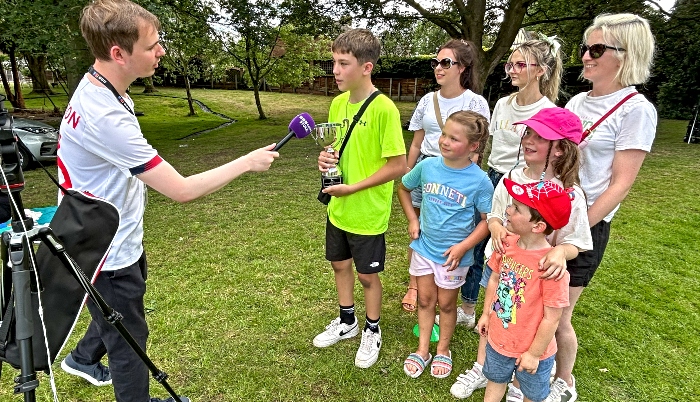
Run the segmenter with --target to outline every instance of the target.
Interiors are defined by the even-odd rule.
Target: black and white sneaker
[[[381,347],[382,342],[381,337],[381,329],[376,333],[367,328],[363,331],[361,343],[356,354],[355,365],[360,368],[369,368],[377,361]]]
[[[326,326],[324,331],[316,336],[313,340],[313,345],[320,348],[331,346],[341,340],[354,337],[359,334],[357,319],[355,318],[354,322],[349,325],[341,322],[340,317],[336,317],[329,325]]]

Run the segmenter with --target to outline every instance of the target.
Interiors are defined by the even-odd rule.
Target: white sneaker
[[[467,328],[471,328],[475,327],[476,319],[475,314],[471,315],[466,314],[462,308],[463,307],[457,307],[457,316],[456,325],[463,325],[467,327]],[[440,315],[439,314],[435,316],[435,323],[439,325],[439,320]]]
[[[316,336],[313,340],[313,345],[320,348],[331,346],[341,340],[350,338],[356,336],[358,333],[358,323],[355,317],[354,323],[350,325],[342,323],[341,324],[340,317],[336,317],[329,325],[326,326],[324,331]]]
[[[572,385],[570,388],[564,379],[558,378],[552,383],[550,388],[550,392],[548,396],[545,400],[545,402],[573,402],[577,400],[577,393],[575,387],[575,380],[572,374]]]
[[[524,396],[521,390],[516,387],[511,383],[509,383],[508,386],[508,391],[506,395],[506,402],[523,402],[524,400]]]
[[[451,394],[455,397],[461,399],[469,397],[476,389],[485,388],[487,383],[487,381],[482,372],[483,366],[475,362],[472,368],[464,373],[459,375],[450,390]]]
[[[377,334],[373,332],[368,328],[363,331],[361,343],[356,354],[355,361],[355,365],[360,368],[369,368],[377,361],[382,342],[381,337],[381,328]]]

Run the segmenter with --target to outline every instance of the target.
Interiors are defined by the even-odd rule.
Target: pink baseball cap
[[[516,200],[524,204],[537,210],[544,220],[555,230],[564,227],[569,221],[572,208],[572,194],[557,184],[548,180],[535,183],[525,184],[519,184],[507,178],[504,178],[504,184],[509,194]]]
[[[572,112],[564,108],[556,107],[542,109],[530,118],[525,120],[514,123],[526,125],[532,129],[543,138],[550,140],[568,139],[577,144],[581,142],[583,130],[581,120]]]

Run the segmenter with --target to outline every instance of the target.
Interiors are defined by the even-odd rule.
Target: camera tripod
[[[61,348],[64,340],[52,340],[47,326],[47,339],[48,351],[43,347],[44,333],[38,318],[39,296],[44,300],[43,293],[36,293],[51,286],[51,281],[61,270],[55,265],[63,265],[82,289],[58,297],[79,296],[78,313],[86,293],[99,309],[106,321],[112,324],[148,368],[155,380],[163,386],[176,402],[182,402],[167,381],[168,375],[157,368],[121,322],[122,315],[110,307],[94,287],[83,270],[69,254],[61,240],[50,227],[35,228],[32,218],[26,218],[20,193],[24,188],[24,179],[17,146],[24,146],[12,135],[11,124],[12,119],[3,107],[0,98],[0,153],[2,172],[0,179],[0,192],[10,197],[12,231],[3,233],[0,254],[2,258],[0,270],[0,356],[0,374],[3,360],[20,369],[20,375],[15,378],[14,394],[24,394],[24,402],[36,402],[35,390],[39,384],[36,374],[36,368],[48,368]],[[115,214],[118,223],[118,212],[113,205],[78,192],[61,188],[65,195],[51,223],[59,216],[69,216],[78,221],[84,218],[75,211],[92,211],[92,217],[100,207],[99,215]],[[100,225],[92,225],[95,233],[90,235],[102,242],[103,248],[96,250],[84,250],[87,255],[104,255],[118,227],[113,228],[112,237],[104,234],[110,230]],[[39,262],[54,261],[50,268],[38,265],[33,246],[34,240],[40,240],[45,248],[38,250],[42,255]],[[98,256],[97,263],[88,266],[96,270],[100,260]],[[70,243],[70,232],[64,239],[66,244]],[[14,328],[14,339],[9,335]],[[11,280],[7,280],[6,274],[11,274]],[[83,249],[74,249],[82,254]]]

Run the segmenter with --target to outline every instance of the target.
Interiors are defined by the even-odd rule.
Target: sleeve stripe
[[[135,167],[129,169],[130,173],[134,176],[145,172],[155,167],[160,164],[164,160],[158,155],[157,155],[149,161],[142,165]]]

